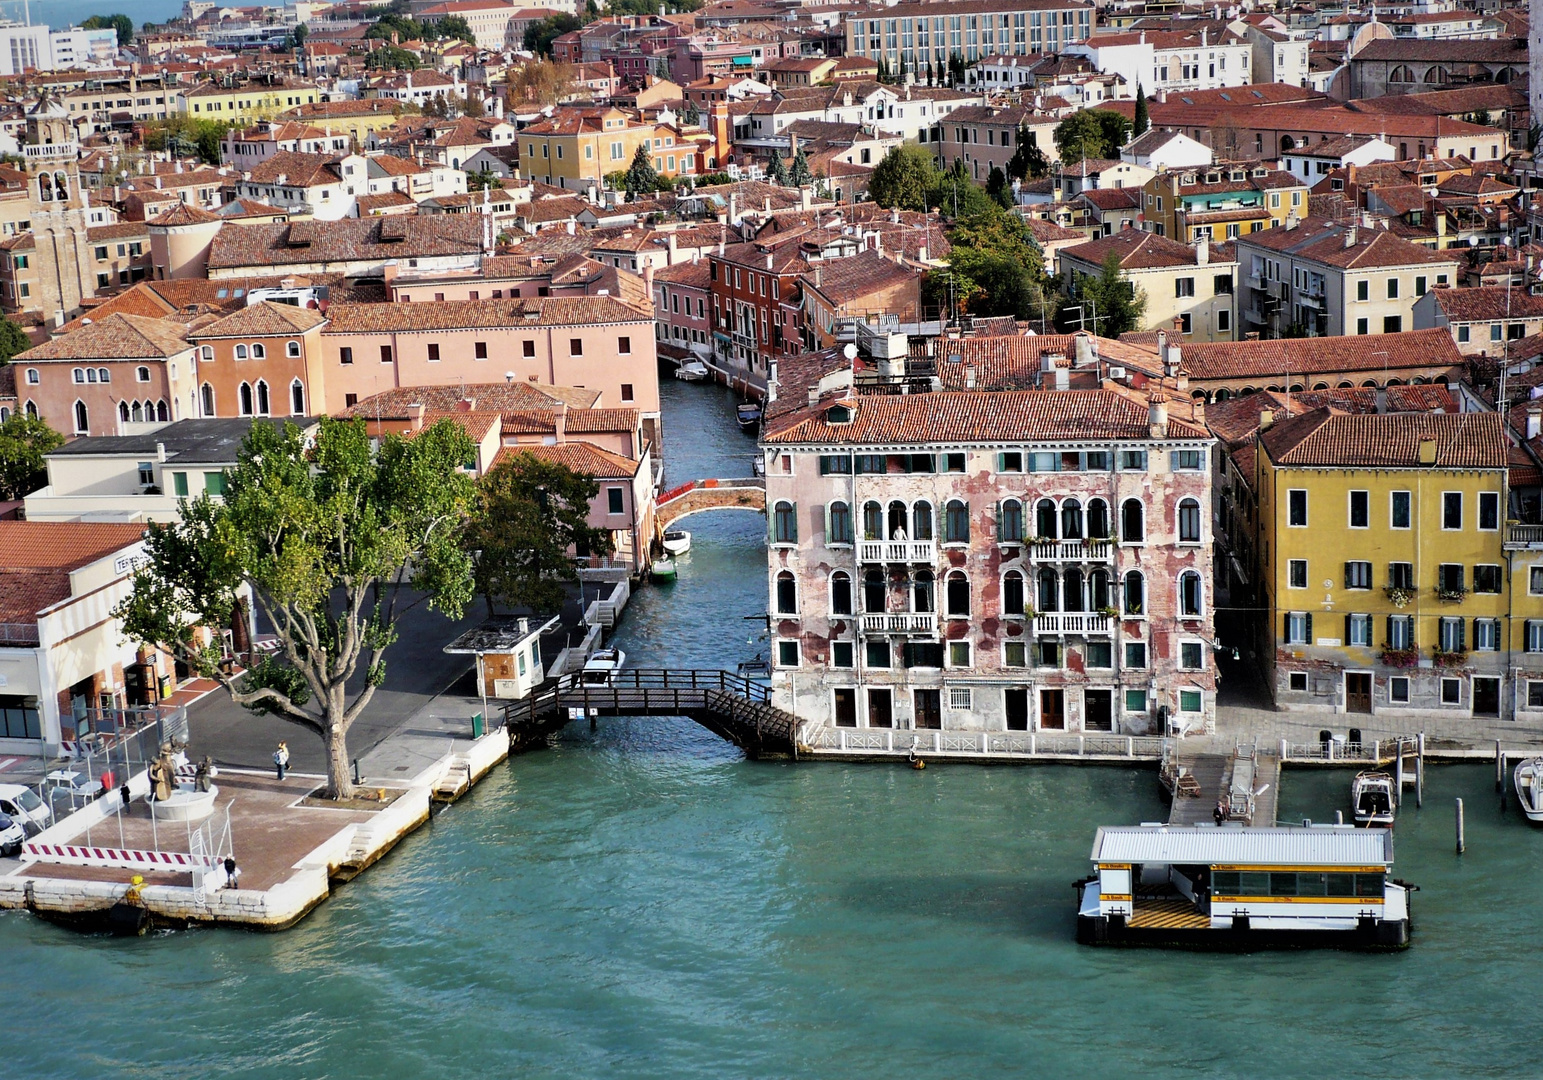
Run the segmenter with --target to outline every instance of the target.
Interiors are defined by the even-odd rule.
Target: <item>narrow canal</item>
[[[0,914],[0,953],[11,990],[5,1075],[21,1078],[180,1077],[858,1078],[1014,1076],[1275,1077],[1474,1077],[1528,1070],[1543,1021],[1534,983],[1543,833],[1499,812],[1486,767],[1433,769],[1424,812],[1406,811],[1398,826],[1398,873],[1417,884],[1415,947],[1392,957],[1313,952],[1238,956],[1086,949],[1074,945],[1071,881],[1084,873],[1094,825],[1156,819],[1162,812],[1151,770],[1073,767],[982,768],[756,764],[685,721],[635,720],[570,726],[551,749],[516,759],[286,935],[194,931],[131,941],[76,936],[19,913]],[[752,616],[764,609],[760,518],[723,512],[691,520],[695,543],[674,586],[642,589],[617,636],[638,664],[730,664],[762,648]],[[667,386],[673,479],[737,469],[712,455],[748,453],[721,390]],[[1328,818],[1345,800],[1348,772],[1287,773],[1282,816]],[[1468,855],[1452,855],[1452,798],[1468,798]]]

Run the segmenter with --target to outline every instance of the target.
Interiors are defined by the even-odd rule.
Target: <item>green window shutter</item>
[[[1313,617],[1311,613],[1305,614],[1305,630],[1306,644],[1310,645],[1314,642],[1313,631]]]
[[[1345,624],[1343,640],[1347,646],[1351,644],[1353,636],[1351,632],[1352,616],[1348,614],[1344,618]]]

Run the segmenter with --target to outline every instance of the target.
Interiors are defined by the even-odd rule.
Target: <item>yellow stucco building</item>
[[[529,179],[577,191],[602,186],[605,175],[629,168],[640,145],[649,145],[655,171],[667,177],[697,174],[696,144],[681,139],[673,128],[639,121],[618,108],[563,110],[518,132],[521,173]]]

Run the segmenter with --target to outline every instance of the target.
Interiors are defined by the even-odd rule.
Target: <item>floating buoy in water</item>
[[[917,758],[911,761],[911,768],[918,770],[922,770],[926,768],[926,764],[924,760]]]

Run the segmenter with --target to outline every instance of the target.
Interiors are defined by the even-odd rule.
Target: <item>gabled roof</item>
[[[186,329],[181,324],[161,319],[115,313],[83,326],[73,332],[30,349],[14,358],[19,361],[55,361],[145,359],[164,359],[176,356],[190,347],[186,339]]]
[[[482,248],[482,221],[473,215],[439,215],[426,217],[404,216],[244,225],[221,230],[211,245],[207,264],[211,269],[288,264],[302,264],[478,254]]]
[[[1237,241],[1239,247],[1256,246],[1344,269],[1363,270],[1390,267],[1451,264],[1456,261],[1452,254],[1435,252],[1397,236],[1390,231],[1344,225],[1324,219],[1307,218],[1298,227],[1269,229],[1240,236]],[[1346,234],[1352,230],[1355,234],[1348,244]]]
[[[260,301],[203,327],[188,336],[191,341],[200,341],[221,338],[244,337],[280,336],[302,333],[326,322],[326,317],[318,310],[268,301]]]
[[[573,441],[553,446],[507,446],[500,449],[493,462],[493,468],[521,454],[529,454],[540,460],[562,465],[581,475],[604,479],[630,478],[635,476],[642,466],[642,461],[627,458],[585,441]]]
[[[1275,424],[1260,437],[1272,461],[1279,466],[1342,466],[1383,468],[1420,467],[1419,452],[1421,442],[1434,441],[1436,448],[1434,467],[1452,468],[1506,468],[1508,457],[1502,417],[1496,413],[1423,414],[1419,413],[1353,415],[1337,414],[1325,408]]]
[[[0,574],[21,570],[72,571],[139,542],[143,538],[145,527],[141,524],[70,522],[47,522],[0,520]]]
[[[1449,331],[1442,327],[1389,334],[1184,344],[1182,348],[1183,366],[1193,380],[1252,378],[1283,379],[1308,374],[1415,368],[1458,368],[1465,362]]]
[[[652,317],[610,295],[513,299],[498,299],[392,304],[348,303],[331,305],[328,312],[330,324],[325,333],[403,332],[476,328],[505,328],[619,324],[651,321]]]
[[[1196,250],[1186,244],[1139,229],[1125,229],[1087,243],[1063,249],[1061,254],[1095,266],[1102,265],[1111,253],[1116,255],[1123,270],[1161,269],[1196,265]]]

